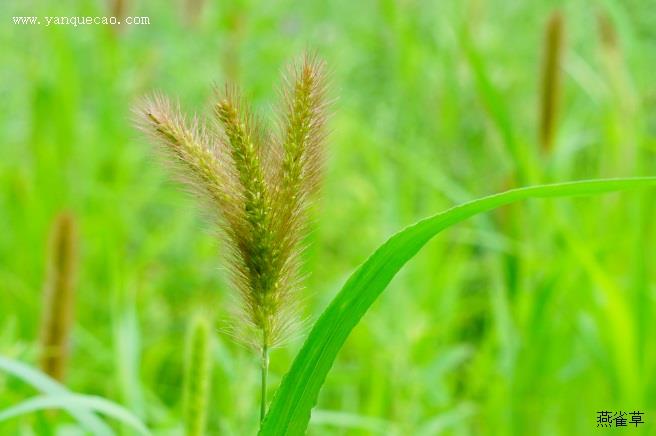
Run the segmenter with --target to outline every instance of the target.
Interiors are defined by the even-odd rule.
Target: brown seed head
[[[618,50],[619,45],[618,40],[617,34],[614,26],[609,16],[606,12],[600,11],[597,15],[597,21],[599,36],[601,42],[604,49],[609,50]]]
[[[77,263],[77,231],[74,217],[67,213],[62,213],[56,217],[51,231],[47,259],[47,268],[44,286],[44,303],[42,311],[40,342],[41,359],[40,364],[42,371],[60,382],[64,379],[69,356],[69,341],[74,309],[74,287]]]
[[[564,30],[565,24],[563,14],[558,9],[551,14],[545,30],[544,49],[544,55],[542,69],[542,75],[540,109],[540,134],[539,136],[542,152],[551,152],[553,149],[561,91],[561,77],[562,59],[564,48]]]

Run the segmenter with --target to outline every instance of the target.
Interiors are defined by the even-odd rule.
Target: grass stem
[[[266,407],[267,385],[268,372],[269,362],[269,353],[268,346],[265,344],[262,348],[261,363],[261,396],[260,419],[262,423],[266,414]]]

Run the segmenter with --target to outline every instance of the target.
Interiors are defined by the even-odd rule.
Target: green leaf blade
[[[21,362],[0,356],[0,371],[5,372],[18,378],[43,393],[49,395],[63,395],[72,393],[66,387],[45,374]],[[85,428],[95,435],[104,436],[113,436],[115,433],[108,425],[93,412],[85,409],[62,407],[68,412]]]
[[[99,412],[115,419],[131,427],[141,435],[150,435],[151,433],[139,419],[128,410],[117,404],[101,397],[89,395],[75,394],[60,394],[56,395],[42,395],[33,397],[0,412],[0,422],[23,415],[44,410],[63,409],[70,412],[75,410]]]
[[[317,321],[282,382],[273,400],[266,418],[260,430],[260,435],[301,435],[305,433],[312,409],[316,403],[319,391],[338,353],[352,330],[402,267],[431,239],[443,230],[468,218],[524,199],[536,198],[586,196],[656,185],[656,177],[592,180],[521,188],[486,197],[463,204],[418,222],[391,237],[363,264],[356,270]]]

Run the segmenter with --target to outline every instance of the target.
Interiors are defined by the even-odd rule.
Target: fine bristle
[[[540,133],[539,138],[542,151],[547,153],[553,150],[556,132],[556,127],[561,90],[561,70],[564,42],[564,30],[565,24],[563,15],[559,10],[552,12],[545,29],[544,49],[542,69],[541,97],[540,104]]]

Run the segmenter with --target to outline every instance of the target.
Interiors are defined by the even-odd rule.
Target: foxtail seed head
[[[227,87],[218,97],[213,109],[216,128],[204,129],[195,120],[190,127],[178,111],[162,97],[156,97],[140,109],[141,123],[164,149],[167,160],[175,163],[182,180],[201,194],[210,209],[217,212],[218,220],[228,251],[227,262],[232,283],[240,299],[239,322],[232,329],[240,339],[261,349],[269,349],[286,340],[295,324],[296,293],[299,287],[299,257],[309,201],[319,182],[322,161],[326,104],[324,65],[314,58],[306,57],[303,62],[292,70],[283,87],[283,106],[278,135],[266,134],[234,87]]]
[[[597,15],[597,22],[599,38],[604,49],[611,51],[617,51],[619,47],[618,38],[617,33],[611,19],[607,13],[603,11],[599,11]]]
[[[201,436],[205,434],[205,430],[209,396],[209,390],[211,374],[211,348],[210,325],[205,318],[198,316],[192,320],[187,334],[185,348],[186,347],[183,402],[186,436]]]
[[[547,23],[545,31],[542,71],[541,96],[540,105],[540,133],[539,138],[542,151],[547,153],[552,152],[556,133],[556,127],[561,90],[561,70],[564,42],[564,33],[565,23],[562,11],[556,10],[551,15]]]
[[[44,289],[44,301],[41,324],[40,345],[40,366],[43,372],[61,382],[64,378],[69,356],[69,338],[73,320],[74,302],[74,286],[77,264],[77,231],[74,217],[67,213],[62,213],[55,218],[50,236],[47,258],[47,268]]]

